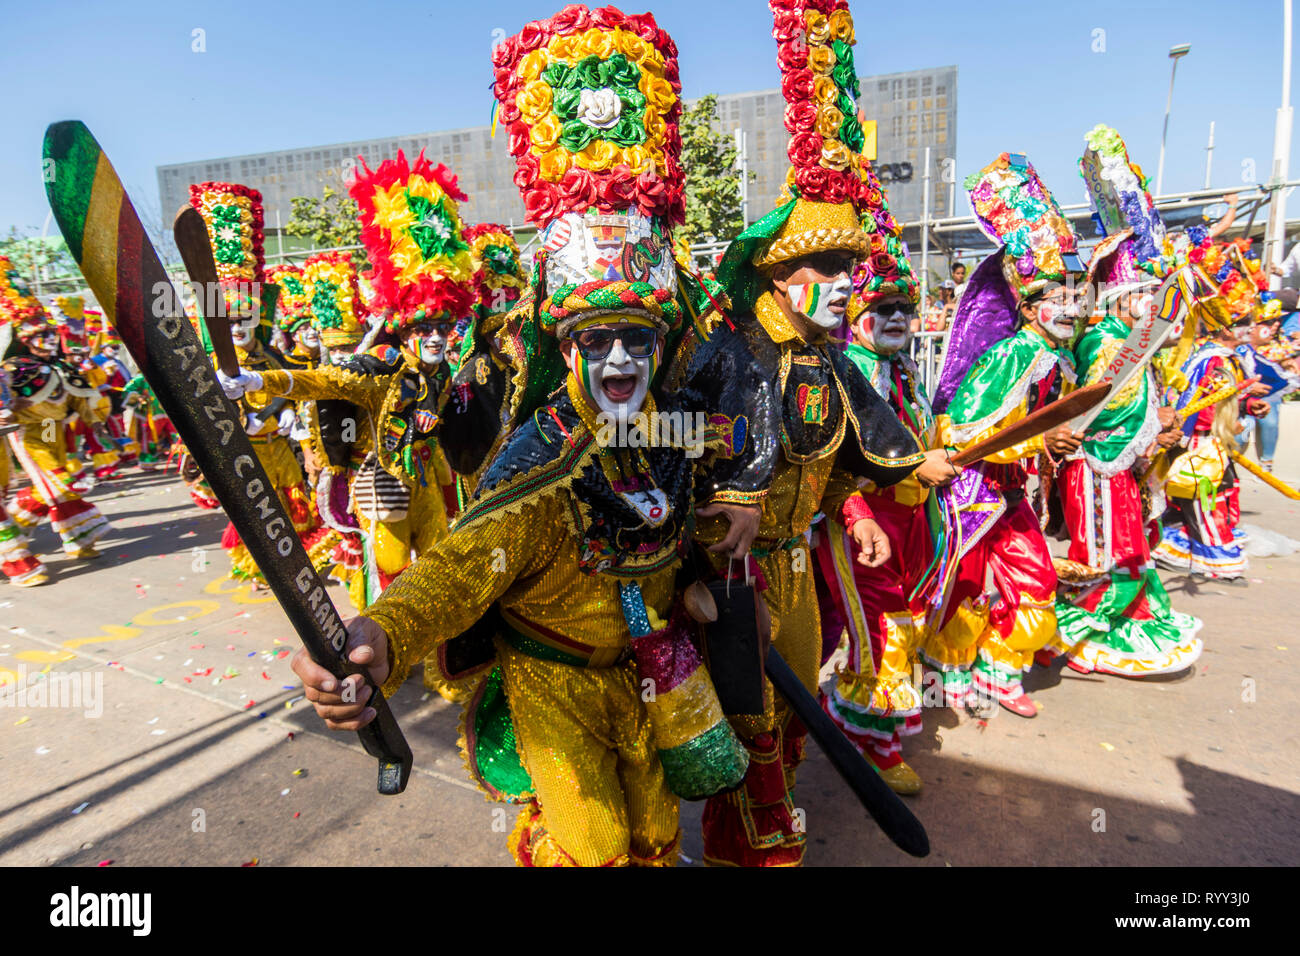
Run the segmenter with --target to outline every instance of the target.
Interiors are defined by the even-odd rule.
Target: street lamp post
[[[1166,142],[1172,103],[1172,96],[1178,60],[1190,52],[1190,44],[1181,44],[1170,47],[1169,57],[1173,61],[1161,142],[1156,183],[1156,199],[1162,195],[1163,173],[1166,148]]]
[[[1290,145],[1293,117],[1290,95],[1292,42],[1292,0],[1283,0],[1283,31],[1282,94],[1281,103],[1276,115],[1273,160],[1270,181],[1270,206],[1263,260],[1266,266],[1280,266],[1284,253],[1287,190],[1282,186],[1288,175]],[[1271,276],[1269,288],[1278,289],[1282,280],[1277,276]]]

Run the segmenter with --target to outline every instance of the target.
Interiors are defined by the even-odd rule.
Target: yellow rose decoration
[[[843,143],[836,141],[824,141],[820,161],[821,165],[833,170],[843,170],[849,166],[851,159],[851,153]]]
[[[828,76],[816,76],[814,83],[814,99],[823,106],[834,106],[838,99],[839,93],[838,88],[833,80]]]
[[[639,64],[646,59],[650,47],[637,35],[618,29],[614,34],[616,48],[633,62]]]
[[[543,179],[549,182],[557,182],[572,165],[573,161],[572,155],[562,148],[558,148],[543,152],[535,149],[532,151],[539,156],[539,173]]]
[[[807,33],[807,40],[810,45],[824,45],[830,37],[830,27],[829,22],[825,16],[816,10],[808,10],[805,14],[805,22]]]
[[[818,110],[816,121],[816,129],[819,134],[830,139],[837,139],[843,120],[843,115],[837,107],[825,106]]]
[[[549,113],[536,122],[530,129],[530,138],[534,146],[542,150],[550,150],[556,146],[562,129],[561,120],[553,113]]]
[[[604,59],[609,57],[614,51],[614,37],[610,32],[597,29],[592,29],[579,36],[575,45],[575,51],[579,58],[591,55]]]
[[[521,78],[526,82],[538,79],[543,71],[550,63],[550,56],[546,50],[539,49],[531,51],[523,57],[517,70]]]
[[[516,96],[516,104],[523,118],[530,124],[535,123],[552,111],[553,94],[550,85],[540,79],[529,82]]]
[[[577,154],[578,165],[582,168],[597,171],[604,171],[615,165],[619,157],[619,151],[617,147],[604,139],[593,139],[584,149]]]
[[[829,30],[832,38],[851,45],[855,43],[855,38],[852,17],[848,10],[842,9],[833,12],[829,19]]]
[[[836,63],[836,58],[829,46],[816,46],[810,48],[808,52],[808,66],[815,74],[829,74]]]

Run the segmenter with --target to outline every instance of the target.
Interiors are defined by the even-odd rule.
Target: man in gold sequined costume
[[[491,796],[524,804],[509,845],[520,865],[673,865],[678,851],[678,796],[698,799],[741,782],[748,757],[726,720],[693,645],[676,596],[675,575],[695,500],[693,460],[682,445],[647,440],[659,415],[678,412],[651,394],[657,368],[683,317],[679,288],[669,229],[684,214],[675,172],[680,105],[674,48],[648,14],[633,20],[608,7],[595,15],[572,5],[562,15],[526,26],[523,36],[541,40],[526,50],[515,37],[496,48],[497,89],[514,143],[527,144],[532,123],[547,120],[528,111],[539,71],[560,80],[589,46],[636,62],[658,153],[628,196],[611,189],[625,173],[593,174],[589,199],[564,199],[548,174],[518,177],[543,239],[538,283],[507,322],[530,347],[512,355],[530,384],[514,393],[516,427],[486,469],[450,536],[416,561],[350,629],[351,654],[388,693],[432,650],[434,666],[470,688],[461,740],[470,772]],[[352,729],[373,718],[363,689],[347,704],[344,689],[303,655],[294,664],[319,712],[334,729]],[[555,380],[563,386],[529,405],[531,390]],[[620,63],[611,84],[631,75]]]
[[[842,337],[854,263],[872,254],[872,235],[893,223],[867,163],[861,159],[862,129],[855,115],[825,105],[828,101],[854,103],[857,83],[852,64],[853,23],[846,8],[827,18],[803,0],[774,0],[775,34],[780,46],[807,44],[809,61],[838,45],[843,68],[835,76],[819,75],[814,84],[828,87],[820,99],[793,81],[782,85],[790,101],[787,116],[809,118],[810,129],[792,138],[788,200],[736,238],[717,270],[735,308],[729,320],[715,316],[685,340],[667,384],[689,403],[699,403],[712,381],[734,379],[739,368],[752,379],[734,383],[746,406],[717,424],[731,435],[731,455],[704,477],[698,539],[709,546],[718,574],[755,575],[771,616],[771,641],[810,693],[817,694],[822,640],[807,532],[818,513],[836,514],[863,479],[886,487],[906,477],[924,460],[914,440],[844,354]],[[716,865],[771,866],[799,864],[806,836],[796,819],[792,791],[806,731],[765,681],[766,710],[761,716],[732,718],[752,757],[744,788],[709,799],[704,816],[705,859]],[[759,525],[748,569],[732,562],[738,555],[720,517],[729,508],[759,508]],[[876,565],[888,558],[888,540],[874,520],[853,522],[855,540]],[[735,480],[747,470],[759,481]],[[782,71],[793,62],[782,50]]]

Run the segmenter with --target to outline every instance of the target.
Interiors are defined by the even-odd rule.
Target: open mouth
[[[601,387],[608,399],[615,404],[626,404],[634,394],[637,384],[637,377],[633,375],[609,375],[602,380]]]

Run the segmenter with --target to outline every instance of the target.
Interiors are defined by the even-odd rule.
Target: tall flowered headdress
[[[944,410],[970,367],[991,345],[1015,333],[1019,323],[1018,305],[1054,284],[1083,283],[1087,273],[1078,253],[1078,239],[1054,198],[1024,154],[1005,153],[964,181],[979,228],[999,249],[975,268],[956,310],[945,351],[944,363],[932,402],[936,411]]]
[[[303,296],[312,324],[320,334],[322,345],[328,350],[354,345],[364,337],[365,325],[362,320],[364,312],[359,293],[356,270],[349,253],[336,251],[314,254],[302,266]]]
[[[1094,221],[1104,241],[1094,250],[1088,272],[1101,286],[1099,301],[1104,301],[1152,283],[1169,272],[1176,265],[1172,247],[1166,242],[1166,229],[1147,187],[1149,179],[1130,158],[1123,140],[1114,128],[1098,125],[1084,135],[1087,147],[1078,164],[1088,193]]]
[[[676,269],[671,246],[671,227],[684,221],[679,118],[681,107],[675,45],[650,14],[628,15],[610,6],[594,10],[573,3],[551,18],[527,24],[520,33],[496,46],[493,56],[501,120],[509,125],[511,152],[529,220],[541,229],[541,249],[535,261],[542,330],[563,337],[581,320],[616,313],[670,330],[680,322]]]
[[[521,252],[510,229],[500,224],[483,223],[467,227],[464,231],[464,238],[469,244],[472,259],[477,266],[476,274],[479,296],[479,305],[484,315],[508,312],[518,301],[528,282],[521,261]]]
[[[468,198],[458,187],[456,177],[445,165],[434,165],[421,153],[412,165],[400,149],[396,159],[383,161],[373,172],[363,161],[349,192],[360,209],[361,237],[372,267],[367,276],[373,285],[382,310],[392,310],[386,326],[391,333],[428,319],[441,318],[455,321],[470,315],[475,303],[474,268],[457,203]]]
[[[205,223],[228,316],[232,319],[258,314],[262,320],[257,335],[265,342],[273,324],[276,288],[267,283],[265,272],[264,245],[264,215],[261,192],[240,184],[217,182],[190,185],[190,202],[199,212]]]
[[[853,276],[853,289],[848,310],[850,322],[854,320],[864,309],[891,295],[906,295],[915,310],[920,304],[919,285],[909,260],[907,246],[902,237],[902,227],[889,214],[884,191],[867,161],[863,159],[863,167],[869,187],[867,198],[867,209],[863,215],[864,231],[869,234],[870,252],[859,264]],[[882,209],[885,215],[877,215]]]
[[[311,315],[303,279],[302,267],[292,263],[284,263],[266,267],[266,279],[279,287],[275,327],[286,333],[292,333],[309,322]]]
[[[1195,297],[1194,312],[1212,331],[1246,319],[1262,320],[1280,315],[1280,305],[1272,306],[1274,295],[1268,291],[1268,279],[1260,265],[1258,254],[1249,238],[1223,242],[1211,239],[1206,228],[1198,225],[1187,229],[1187,259],[1202,294]]]
[[[88,347],[90,341],[88,331],[83,297],[78,295],[58,295],[53,300],[58,312],[54,320],[64,354],[68,354],[70,349],[77,348],[84,349]]]
[[[26,281],[8,257],[0,256],[0,323],[13,324],[16,337],[22,339],[51,328],[51,321],[47,310],[37,297],[32,294]]]
[[[788,152],[791,163],[780,206],[742,232],[727,250],[717,272],[737,306],[750,308],[763,285],[757,270],[766,271],[777,264],[819,252],[844,251],[864,260],[873,253],[871,234],[894,232],[898,228],[868,163],[861,154],[865,139],[857,104],[860,91],[854,57],[855,31],[847,0],[770,0],[786,107],[784,124],[791,135]],[[878,243],[876,251],[884,251],[884,243]]]

